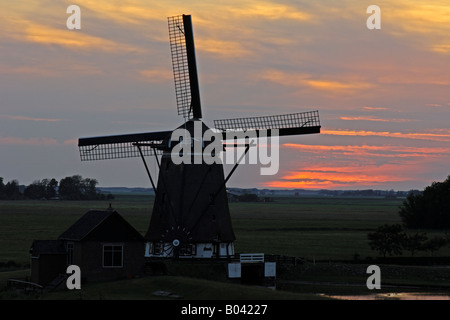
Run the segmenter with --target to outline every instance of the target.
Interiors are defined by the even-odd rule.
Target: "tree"
[[[47,199],[54,198],[58,196],[58,182],[56,179],[52,178],[49,182],[47,179],[43,179],[46,184],[46,192],[45,190],[46,197]]]
[[[19,187],[19,182],[16,180],[12,180],[5,185],[4,190],[5,196],[6,194],[6,199],[14,200],[19,199],[20,199],[21,195]]]
[[[0,199],[5,199],[6,195],[5,192],[5,186],[3,182],[3,177],[0,177]]]
[[[246,194],[240,195],[238,197],[239,201],[244,202],[257,202],[259,201],[259,197],[255,194],[251,193]]]
[[[411,255],[414,256],[415,251],[424,249],[424,242],[428,240],[427,234],[423,233],[414,233],[416,234],[405,235],[402,246],[403,246],[403,248],[409,251],[410,251]]]
[[[409,193],[406,199],[400,208],[399,213],[403,221],[408,228],[419,228],[442,229],[450,228],[450,176],[443,182],[433,182],[431,186],[426,187],[422,193]]]
[[[58,182],[54,179],[48,180],[50,179],[45,179],[41,180],[37,180],[25,188],[24,193],[24,197],[31,199],[44,199],[42,198],[48,199],[53,198],[57,196],[57,190]]]
[[[24,196],[29,199],[39,199],[44,198],[45,188],[41,183],[40,181],[35,181],[24,189]]]
[[[59,183],[59,194],[60,198],[70,200],[81,200],[81,186],[80,188],[82,177],[79,175],[74,175],[74,176],[61,179]]]
[[[100,193],[97,191],[96,186],[99,182],[95,179],[88,178],[84,179],[79,175],[74,175],[74,176],[61,179],[59,186],[59,195],[62,199],[73,200],[91,200],[99,198]]]
[[[423,250],[430,252],[430,255],[433,255],[434,252],[437,251],[446,244],[448,243],[448,240],[445,238],[436,236],[426,241],[423,245]]]
[[[374,233],[369,233],[368,236],[369,244],[372,249],[377,251],[385,257],[386,257],[386,254],[393,255],[402,255],[402,246],[404,242],[405,237],[402,226],[399,224],[390,225],[386,224],[377,228]]]

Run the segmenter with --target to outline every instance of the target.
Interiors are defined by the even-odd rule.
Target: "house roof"
[[[57,240],[34,240],[31,247],[30,252],[33,256],[35,256],[41,254],[65,254],[66,252],[63,241]]]
[[[120,225],[120,231],[127,232],[135,239],[144,241],[143,236],[138,232],[122,217],[115,211],[111,209],[102,211],[98,210],[91,210],[86,213],[78,220],[58,237],[59,240],[63,240],[80,241],[103,227],[106,228],[111,227],[111,223],[115,225],[116,227],[113,231],[117,231],[117,224]],[[110,224],[106,223],[110,222]]]

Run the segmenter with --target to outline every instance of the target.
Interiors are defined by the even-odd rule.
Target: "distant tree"
[[[239,195],[238,197],[239,201],[246,202],[258,202],[259,200],[259,196],[258,198],[257,194],[251,193],[245,193],[247,194]]]
[[[3,199],[5,199],[6,196],[5,191],[5,186],[3,182],[3,177],[0,177],[0,200]]]
[[[81,184],[83,197],[86,199],[96,199],[97,197],[98,196],[96,187],[98,183],[99,182],[95,179],[85,178],[87,179],[82,179]]]
[[[20,199],[22,196],[20,192],[20,188],[19,183],[17,180],[12,180],[2,187],[3,191],[3,197],[4,199],[15,200]],[[2,179],[2,183],[3,185],[3,181]]]
[[[24,197],[31,199],[44,199],[42,198],[48,199],[53,198],[57,196],[57,192],[58,182],[54,179],[48,180],[50,179],[45,179],[41,180],[37,180],[25,188],[24,193]]]
[[[430,186],[426,187],[422,193],[409,193],[401,208],[400,206],[399,214],[407,227],[412,229],[417,228],[444,229],[450,228],[450,176],[443,182],[435,182]]]
[[[24,197],[28,199],[39,199],[44,198],[45,191],[45,187],[42,185],[40,181],[35,181],[24,189]]]
[[[56,179],[52,178],[49,182],[47,179],[44,179],[44,182],[46,186],[46,192],[45,190],[46,196],[47,200],[48,199],[57,197],[58,193],[58,182]]]
[[[414,233],[416,234],[405,235],[404,239],[403,240],[403,248],[409,251],[413,257],[416,251],[425,249],[424,248],[424,244],[428,239],[427,235],[424,233]]]
[[[62,199],[71,200],[93,200],[98,198],[100,194],[97,190],[96,187],[98,183],[97,179],[92,179],[88,178],[84,179],[79,175],[75,175],[73,176],[64,178],[60,180],[59,185],[59,195]]]
[[[386,257],[386,254],[393,255],[402,255],[402,244],[404,243],[405,235],[402,226],[399,224],[390,225],[386,224],[377,228],[375,232],[368,234],[369,245],[373,250],[377,251],[385,257]]]
[[[423,250],[427,251],[428,252],[432,255],[442,247],[448,243],[448,240],[445,238],[436,236],[426,241],[423,245]]]
[[[81,192],[81,183],[82,177],[79,175],[75,175],[70,177],[66,177],[60,180],[59,185],[59,194],[60,198],[68,200],[81,200],[82,197]]]

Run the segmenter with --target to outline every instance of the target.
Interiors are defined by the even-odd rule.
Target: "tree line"
[[[403,251],[408,251],[412,256],[419,251],[429,252],[432,255],[444,246],[450,242],[450,237],[449,233],[444,236],[435,236],[431,238],[428,237],[427,233],[421,232],[410,233],[406,232],[402,225],[398,224],[390,225],[386,224],[377,228],[375,232],[368,234],[369,245],[372,249],[379,252],[385,258],[387,254],[391,256],[398,255],[402,255]]]
[[[109,200],[115,198],[110,194],[104,194],[97,188],[98,182],[96,179],[88,178],[84,178],[78,174],[61,179],[60,182],[53,178],[49,179],[36,180],[28,186],[20,185],[18,181],[14,180],[4,183],[4,179],[0,176],[0,200],[38,199],[50,199],[73,200]]]
[[[402,220],[403,224],[383,225],[377,228],[374,232],[367,235],[370,247],[384,256],[389,255],[401,255],[404,250],[410,252],[412,256],[418,251],[425,251],[432,254],[444,246],[450,243],[450,233],[445,232],[445,236],[436,236],[429,238],[427,234],[423,232],[413,232],[418,229],[443,230],[450,230],[450,175],[444,182],[434,182],[421,192],[410,192],[405,199],[399,209],[399,214]],[[406,232],[405,228],[410,231]]]

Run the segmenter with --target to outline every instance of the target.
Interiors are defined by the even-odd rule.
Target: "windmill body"
[[[175,164],[172,160],[172,151],[168,150],[162,154],[155,199],[151,220],[146,236],[148,243],[146,249],[146,256],[153,257],[161,256],[188,257],[228,257],[234,255],[234,249],[233,244],[235,237],[232,227],[226,191],[224,187],[224,172],[222,163],[208,164],[204,162],[202,155],[194,153],[194,143],[188,145],[193,149],[183,151],[189,153],[189,157],[199,156],[200,162],[193,159],[187,163]],[[201,141],[203,133],[209,129],[201,120],[190,120],[178,128],[186,130],[193,141]],[[195,130],[196,126],[201,128],[200,135]]]
[[[222,162],[207,162],[202,156],[210,144],[225,141],[235,133],[252,133],[258,138],[261,132],[276,132],[278,136],[320,133],[319,115],[317,111],[284,115],[218,120],[214,121],[215,131],[219,132],[212,141],[203,139],[205,133],[211,129],[201,120],[202,116],[191,19],[189,15],[168,17],[169,33],[175,85],[178,114],[184,118],[184,123],[173,130],[110,136],[79,138],[80,157],[82,161],[137,157],[141,157],[155,192],[155,200],[148,230],[145,236],[147,241],[145,257],[206,258],[226,258],[234,256],[234,245],[235,237],[232,226],[226,189],[226,183],[239,163],[236,164],[226,178]],[[145,157],[154,156],[160,168],[156,184],[148,169]],[[175,162],[173,156],[175,150],[189,160],[181,163]],[[181,130],[186,133],[187,140],[179,136],[174,137],[174,133]],[[181,142],[186,146],[179,151]]]

